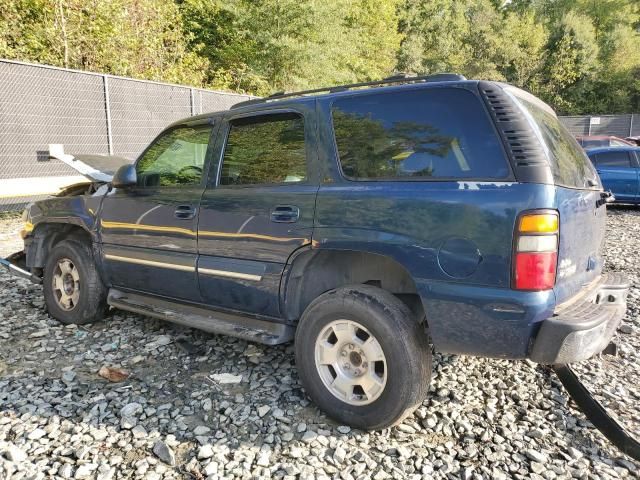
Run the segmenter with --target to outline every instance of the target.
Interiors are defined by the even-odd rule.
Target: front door
[[[207,122],[176,127],[162,133],[145,151],[136,163],[137,186],[113,190],[104,199],[101,217],[101,231],[104,259],[110,281],[116,287],[193,301],[200,301],[195,269],[197,253],[197,212],[200,199],[204,190],[207,151],[213,127]]]
[[[611,190],[618,202],[635,202],[638,194],[638,170],[633,152],[622,149],[616,151],[607,151],[596,154],[596,167],[602,181],[605,190]]]
[[[198,231],[199,258],[198,263],[198,275],[201,293],[204,300],[219,307],[270,316],[279,316],[279,286],[282,273],[289,257],[295,250],[311,243],[315,203],[318,184],[308,167],[314,158],[312,118],[303,110],[256,114],[248,117],[232,118],[221,126],[216,154],[219,164],[202,198]]]

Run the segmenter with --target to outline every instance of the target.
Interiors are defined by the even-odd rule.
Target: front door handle
[[[178,205],[174,213],[175,217],[179,219],[193,219],[196,214],[196,208],[190,205]]]
[[[298,221],[300,215],[300,211],[298,207],[290,205],[276,205],[271,211],[271,221],[278,223],[293,223]]]

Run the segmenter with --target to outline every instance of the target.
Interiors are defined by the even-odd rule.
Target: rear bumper
[[[603,274],[595,285],[591,285],[583,292],[573,299],[557,307],[552,316],[542,322],[529,356],[532,361],[544,364],[561,364],[585,360],[602,351],[608,344],[626,311],[626,301],[629,285],[627,278],[617,273]]]

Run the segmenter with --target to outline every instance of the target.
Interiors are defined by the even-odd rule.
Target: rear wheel
[[[357,285],[330,291],[315,299],[304,312],[296,333],[296,360],[302,383],[313,401],[329,415],[340,422],[364,429],[380,429],[399,423],[423,401],[427,393],[431,372],[431,353],[424,327],[416,322],[407,306],[389,292],[368,285]]]
[[[53,317],[66,324],[84,324],[96,321],[103,318],[107,308],[106,300],[107,291],[101,280],[95,265],[92,252],[90,246],[80,240],[66,240],[57,244],[51,251],[44,268],[43,286],[45,301],[48,311]]]

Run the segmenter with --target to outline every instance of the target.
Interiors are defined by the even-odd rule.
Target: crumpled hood
[[[110,182],[118,168],[123,165],[133,163],[132,160],[122,157],[107,155],[79,154],[75,155],[65,154],[62,145],[52,145],[49,145],[49,155],[50,157],[61,161],[75,170],[93,182]]]

